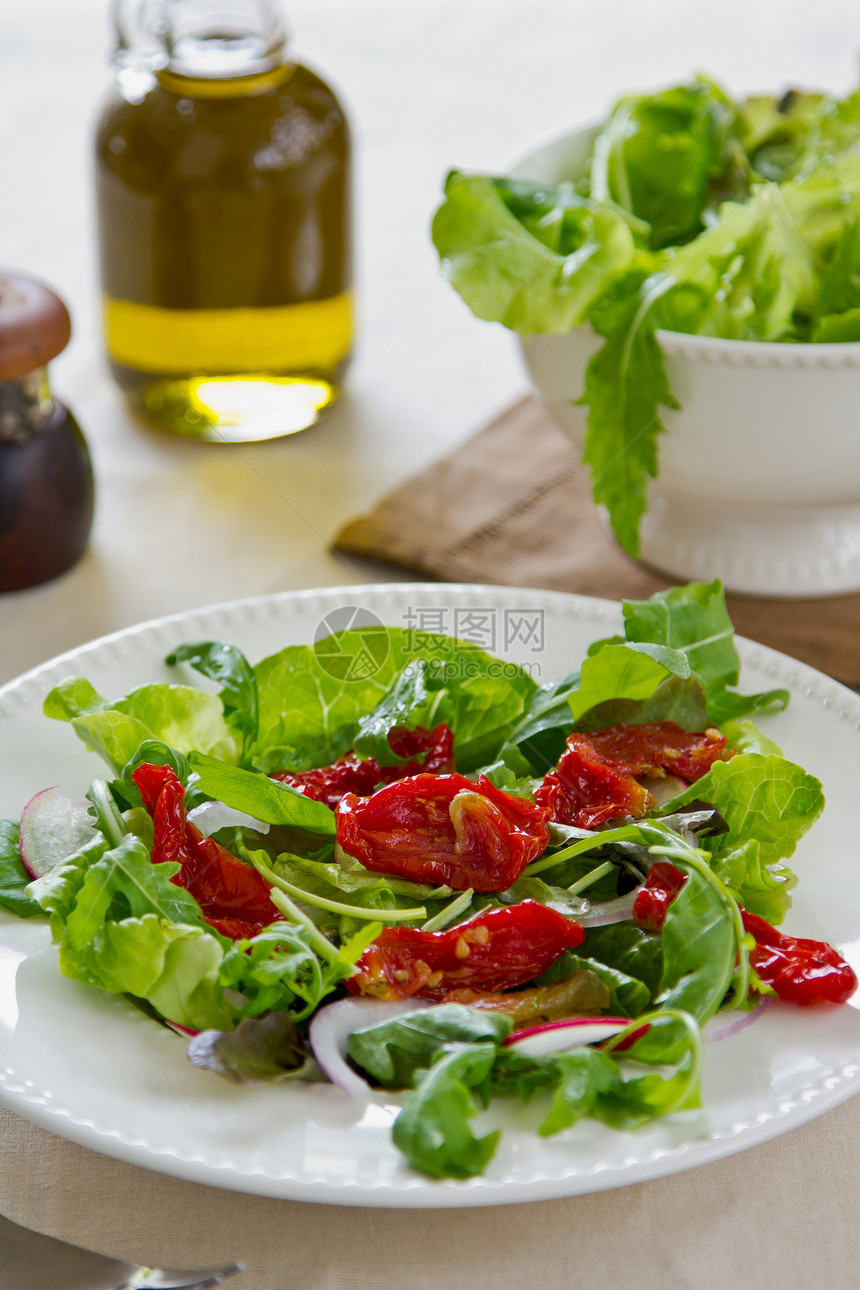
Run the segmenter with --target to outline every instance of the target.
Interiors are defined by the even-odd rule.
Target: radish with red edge
[[[502,1046],[531,1057],[549,1056],[608,1040],[634,1024],[629,1018],[609,1017],[583,1017],[566,1019],[526,1028],[514,1033],[504,1040]],[[647,1028],[646,1024],[634,1035],[638,1039]],[[631,1034],[630,1042],[635,1038]]]
[[[52,871],[94,837],[97,832],[86,803],[75,803],[61,793],[56,786],[42,790],[34,795],[25,806],[21,815],[19,849],[22,864],[30,877],[35,880]]]

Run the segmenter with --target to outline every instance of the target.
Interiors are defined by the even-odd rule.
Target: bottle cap
[[[71,323],[66,307],[55,293],[38,281],[16,273],[0,270],[0,381],[16,380],[45,365],[65,348],[71,336]]]

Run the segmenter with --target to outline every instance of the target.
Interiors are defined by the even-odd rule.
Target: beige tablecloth
[[[607,1290],[856,1290],[860,1282],[860,1152],[860,1097],[778,1139],[716,1163],[627,1188],[531,1205],[413,1212],[311,1205],[241,1195],[169,1178],[94,1154],[0,1110],[0,1211],[21,1222],[119,1257],[176,1266],[201,1266],[241,1258],[246,1270],[230,1282],[233,1290],[513,1290],[568,1290],[589,1285]]]

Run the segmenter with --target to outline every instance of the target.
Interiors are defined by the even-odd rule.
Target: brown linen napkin
[[[671,585],[671,580],[632,561],[614,544],[592,499],[589,470],[579,464],[575,450],[539,402],[525,397],[455,451],[385,498],[371,514],[347,524],[336,540],[335,549],[393,563],[441,580],[537,587],[617,599],[644,598]],[[805,661],[850,686],[860,687],[860,594],[820,599],[769,599],[729,595],[729,607],[738,633]]]

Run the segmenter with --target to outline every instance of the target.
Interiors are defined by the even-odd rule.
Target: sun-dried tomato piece
[[[638,725],[621,725],[586,734],[573,732],[567,737],[567,749],[535,793],[535,800],[548,809],[551,820],[584,828],[593,828],[622,816],[642,817],[654,804],[654,798],[636,777],[663,777],[668,773],[689,781],[701,778],[715,761],[724,758],[728,750],[725,738],[714,729],[701,733],[685,731],[671,721]]]
[[[610,820],[623,816],[642,817],[654,803],[652,795],[632,777],[623,773],[597,756],[586,736],[572,735],[568,739],[568,748],[562,755],[555,769],[547,774],[535,793],[535,801],[548,810],[550,819],[557,822],[592,829]]]
[[[703,776],[717,760],[723,759],[730,750],[725,737],[716,729],[699,732],[686,731],[671,720],[640,725],[624,724],[590,733],[587,738],[598,757],[616,767],[620,773],[633,776],[658,776],[667,773],[693,783]]]
[[[444,775],[419,774],[388,785],[366,799],[347,793],[335,810],[338,848],[372,871],[404,876],[418,882],[444,884],[462,891],[470,887],[481,892],[507,890],[528,864],[545,850],[549,840],[546,810],[526,800],[501,791],[482,775],[475,783],[457,773]]]
[[[524,985],[542,973],[567,949],[579,945],[585,937],[582,927],[575,921],[536,901],[528,900],[516,905],[486,911],[464,924],[438,933],[403,927],[387,927],[368,948],[356,965],[356,974],[345,982],[348,990],[391,1000],[417,995],[437,1000],[445,999],[447,992],[464,988],[495,993]]]
[[[421,727],[410,730],[404,727],[394,727],[388,735],[389,744],[396,755],[409,760],[392,766],[382,766],[373,758],[361,759],[353,751],[329,765],[300,772],[277,771],[270,776],[300,790],[307,796],[325,803],[333,809],[347,792],[369,797],[377,787],[420,773],[442,774],[454,771],[454,734],[444,722],[431,730]]]
[[[681,890],[688,876],[667,861],[655,861],[650,868],[645,884],[641,887],[636,896],[633,907],[633,919],[646,931],[657,932],[662,928],[669,906]]]
[[[750,952],[750,963],[762,981],[771,987],[780,999],[804,1007],[816,1006],[826,1002],[845,1003],[857,989],[858,979],[850,965],[827,943],[785,935],[758,916],[742,910],[744,930],[754,937],[756,944]]]
[[[283,916],[270,899],[269,886],[256,870],[236,857],[212,839],[204,837],[186,817],[183,785],[170,767],[144,763],[131,774],[140,792],[145,807],[152,817],[154,826],[154,841],[151,854],[153,863],[178,862],[182,868],[170,879],[174,884],[185,888],[199,903],[206,921],[233,940],[252,936]]]

